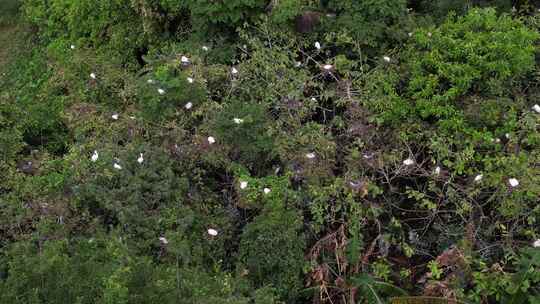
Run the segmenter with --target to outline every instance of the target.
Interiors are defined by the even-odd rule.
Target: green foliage
[[[161,120],[173,118],[179,109],[183,108],[183,115],[191,110],[185,107],[189,102],[194,109],[201,104],[205,97],[205,91],[194,75],[190,75],[189,71],[183,71],[172,66],[164,65],[157,68],[154,74],[143,78],[140,85],[141,91],[139,99],[141,103],[141,107],[145,118],[152,120]],[[193,79],[193,83],[188,82],[188,78]]]
[[[194,23],[198,26],[212,24],[224,24],[235,27],[245,21],[252,21],[258,14],[262,12],[266,5],[266,1],[258,0],[243,0],[221,1],[195,0],[186,1],[186,6],[189,8],[194,19]]]
[[[366,48],[377,49],[393,40],[396,40],[405,35],[403,25],[407,18],[407,3],[403,0],[389,0],[379,1],[375,0],[365,1],[336,1],[332,0],[328,2],[328,7],[337,12],[337,18],[331,28],[341,35],[346,35],[350,36],[356,41]]]
[[[2,25],[11,22],[15,17],[18,13],[19,8],[21,4],[19,0],[5,0],[0,3],[0,25]]]
[[[282,207],[274,209],[267,210],[261,214],[251,223],[247,226],[242,234],[239,252],[239,270],[243,272],[244,266],[247,271],[248,277],[254,286],[259,287],[272,284],[283,298],[294,299],[302,286],[303,254],[305,243],[303,235],[299,232],[302,224],[301,219],[294,210],[286,210]]]
[[[527,0],[512,9],[509,1],[316,1],[98,0],[26,0],[21,7],[26,21],[0,22],[0,76],[0,302],[11,303],[300,303],[315,301],[321,304],[387,303],[396,295],[404,302],[418,295],[479,303],[522,303],[539,301],[539,251],[531,244],[540,237],[539,111],[540,77],[535,63],[540,16]],[[492,3],[496,8],[479,8]]]
[[[63,38],[78,46],[87,45],[97,47],[103,47],[109,54],[120,60],[133,64],[135,59],[135,50],[144,46],[146,36],[137,15],[131,6],[131,2],[126,0],[104,1],[90,1],[86,0],[76,1],[56,0],[54,1],[25,1],[23,7],[25,14],[29,21],[39,26],[43,30],[42,35],[48,39]]]
[[[225,105],[223,109],[219,109],[212,121],[212,134],[216,134],[225,144],[233,146],[231,159],[239,159],[249,167],[259,166],[272,158],[273,141],[268,132],[269,123],[265,109],[262,105],[252,102],[241,101],[233,100]]]

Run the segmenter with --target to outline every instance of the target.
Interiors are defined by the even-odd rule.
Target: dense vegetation
[[[540,11],[532,1],[426,0],[185,0],[5,0],[0,2],[0,303],[225,303],[229,304],[312,303],[540,303],[540,70],[538,63]]]

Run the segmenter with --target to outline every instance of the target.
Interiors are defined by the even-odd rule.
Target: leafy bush
[[[301,276],[303,268],[303,253],[305,246],[305,241],[299,231],[301,227],[301,220],[295,211],[288,211],[282,207],[265,211],[246,227],[241,237],[239,252],[239,262],[238,267],[240,272],[246,271],[248,277],[254,286],[259,287],[270,285],[276,288],[280,296],[290,299],[294,299],[302,286]]]
[[[380,303],[444,298],[456,302],[538,302],[538,270],[540,173],[539,105],[540,77],[535,65],[540,15],[525,1],[512,9],[509,1],[489,1],[498,7],[478,9],[488,1],[311,1],[205,1],[139,0],[91,1],[23,1],[22,11],[33,28],[18,24],[26,35],[0,33],[0,54],[8,54],[0,66],[0,302],[13,303],[277,303]]]

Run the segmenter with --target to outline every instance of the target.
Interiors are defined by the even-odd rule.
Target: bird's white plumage
[[[413,159],[409,158],[408,158],[404,160],[403,163],[403,164],[407,166],[410,166],[416,163],[415,162]]]
[[[91,160],[92,162],[96,162],[97,161],[99,157],[99,153],[95,150],[94,149],[92,156],[91,155]]]

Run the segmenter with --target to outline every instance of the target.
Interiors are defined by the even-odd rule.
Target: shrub
[[[524,27],[522,23],[507,16],[498,17],[493,9],[478,10],[476,8],[463,17],[449,17],[445,23],[435,30],[423,30],[415,33],[413,42],[406,57],[409,74],[409,81],[406,89],[407,95],[414,103],[414,110],[423,118],[433,116],[441,120],[440,125],[450,124],[463,118],[461,114],[463,110],[459,105],[459,99],[467,94],[500,95],[507,93],[502,89],[510,82],[522,76],[534,67],[534,42],[538,39],[538,35]]]
[[[239,252],[239,261],[238,268],[241,273],[247,270],[247,275],[254,287],[261,287],[271,284],[282,298],[294,299],[302,286],[301,276],[304,265],[303,253],[305,246],[305,241],[300,231],[302,224],[301,219],[294,210],[287,210],[283,208],[277,208],[268,210],[259,215],[249,224],[245,228],[242,234]]]
[[[221,139],[223,143],[232,147],[231,154],[231,159],[236,160],[251,168],[260,167],[273,158],[273,141],[268,132],[269,125],[270,125],[268,116],[265,112],[265,107],[255,102],[249,102],[236,100],[232,100],[216,113],[212,119],[212,134],[216,134]]]

